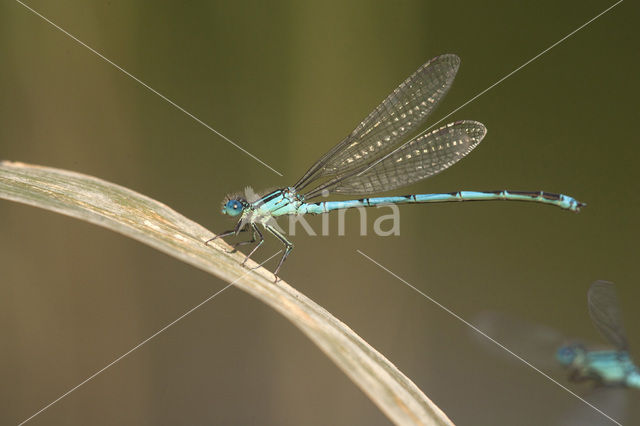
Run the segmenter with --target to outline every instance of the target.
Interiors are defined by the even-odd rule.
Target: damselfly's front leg
[[[205,245],[208,245],[208,243],[215,240],[219,238],[223,238],[225,237],[233,234],[238,235],[239,232],[243,232],[246,231],[245,225],[242,220],[238,221],[238,222],[233,230],[226,231],[221,234],[217,235],[210,239],[206,241],[205,240]]]
[[[279,279],[277,275],[283,263],[286,259],[294,247],[293,243],[289,242],[284,235],[275,228],[269,225],[265,225],[265,228],[280,240],[285,246],[285,251],[276,268],[274,272],[275,279],[276,283]]]

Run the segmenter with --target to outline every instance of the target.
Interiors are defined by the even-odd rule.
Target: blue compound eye
[[[575,349],[570,346],[566,346],[559,349],[556,354],[556,357],[559,362],[564,365],[568,365],[571,364],[576,356]]]
[[[239,200],[235,199],[231,199],[223,206],[222,213],[233,217],[239,215],[243,210],[243,203]]]

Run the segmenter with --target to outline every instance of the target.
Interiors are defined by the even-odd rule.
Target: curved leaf
[[[142,242],[231,283],[267,304],[282,314],[301,330],[351,378],[392,421],[398,424],[453,425],[441,410],[424,395],[422,391],[390,362],[338,319],[284,282],[274,283],[272,274],[263,268],[251,271],[241,266],[242,253],[226,254],[229,245],[218,239],[209,246],[202,244],[213,235],[203,227],[181,215],[162,203],[123,187],[94,177],[63,170],[5,161],[0,163],[0,197],[64,214],[102,226]],[[258,266],[250,260],[248,267]]]

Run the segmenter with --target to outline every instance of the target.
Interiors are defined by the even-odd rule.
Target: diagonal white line
[[[360,254],[367,259],[409,287],[439,307],[478,333],[492,342],[502,349],[540,374],[566,391],[617,425],[622,426],[619,422],[615,420],[592,404],[587,401],[557,381],[497,341],[472,324],[467,321],[445,306],[415,287],[402,278],[359,250],[355,250]]]
[[[496,82],[473,97],[446,115],[436,122],[428,129],[422,132],[423,134],[455,113],[484,94],[510,77],[534,61],[584,28],[624,1],[620,0],[615,3],[588,21],[565,36],[515,69],[511,72],[504,76]]]
[[[88,377],[84,380],[42,408],[26,419],[19,423],[20,426],[28,422],[88,382],[112,366],[117,363],[148,342],[199,308],[206,303],[220,294],[241,279],[251,273],[251,271],[249,271],[244,274],[204,300],[190,309],[180,316],[151,335],[123,354],[118,357],[108,364]],[[280,250],[259,264],[261,266],[283,251]]]
[[[358,177],[363,174],[387,158],[399,151],[413,140],[423,135],[440,123],[455,113],[480,97],[522,69],[548,52],[552,49],[566,40],[596,20],[624,1],[625,0],[618,0],[618,1],[565,36],[542,51],[512,71],[501,78],[493,84],[488,87],[437,121],[420,133],[408,141],[376,161],[362,171],[358,173]]]
[[[197,117],[138,78],[97,51],[61,27],[21,1],[17,0],[15,1],[24,7],[63,33],[117,69],[141,85],[167,102],[177,109],[185,114],[223,139],[264,166],[280,176],[284,176],[279,172],[254,155]]]

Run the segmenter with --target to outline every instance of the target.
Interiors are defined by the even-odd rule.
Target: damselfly
[[[489,343],[486,336],[501,344],[542,370],[553,371],[562,366],[568,369],[570,380],[576,382],[590,381],[602,385],[640,388],[640,371],[629,355],[627,338],[624,329],[618,301],[613,283],[605,281],[595,281],[590,287],[587,296],[589,313],[594,325],[614,348],[595,349],[596,345],[579,342],[575,339],[570,339],[555,329],[541,324],[530,323],[522,319],[497,312],[485,311],[478,315],[472,323],[486,335],[482,335],[471,329],[470,334],[486,347],[497,351],[498,346]],[[511,359],[516,359],[500,349],[499,353],[503,353]]]
[[[603,336],[614,346],[616,350],[590,350],[581,344],[572,344],[561,347],[556,353],[556,359],[564,366],[570,369],[570,378],[574,381],[592,380],[605,385],[619,385],[640,388],[640,371],[629,356],[627,339],[623,324],[615,288],[613,283],[604,281],[596,281],[591,286],[588,292],[588,305],[589,313],[593,323]]]
[[[256,244],[244,260],[243,266],[264,241],[259,225],[275,236],[285,245],[285,250],[274,272],[275,276],[293,248],[293,244],[273,224],[274,218],[284,215],[322,214],[333,210],[391,204],[494,200],[527,201],[549,204],[576,212],[584,205],[569,196],[538,191],[463,191],[435,194],[421,194],[358,199],[343,201],[309,202],[317,197],[331,194],[364,195],[387,191],[411,184],[445,170],[465,156],[480,143],[486,133],[485,125],[475,121],[458,121],[429,132],[424,132],[397,146],[420,127],[449,89],[459,68],[460,60],[455,54],[445,54],[428,61],[398,87],[343,140],[324,155],[292,186],[276,190],[254,200],[239,196],[228,197],[223,204],[222,213],[240,219],[234,229],[223,233],[206,242],[246,230],[251,232],[252,238],[235,244],[234,249],[243,244]],[[321,180],[320,184],[311,190],[303,191],[310,184]]]

